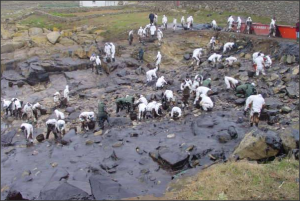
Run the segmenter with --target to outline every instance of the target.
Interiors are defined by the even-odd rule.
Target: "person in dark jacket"
[[[236,88],[236,96],[241,97],[248,98],[249,96],[257,94],[257,92],[255,88],[255,84],[253,83],[249,84],[251,83],[245,83],[247,84],[243,84],[237,87]]]
[[[141,48],[140,49],[138,55],[139,62],[143,63],[144,50]]]
[[[149,14],[150,24],[152,25],[154,22],[155,15],[152,13]]]
[[[298,21],[296,24],[296,31],[297,41],[299,44],[299,18]]]
[[[106,112],[106,107],[105,103],[99,101],[98,106],[98,122],[100,129],[104,129],[104,123],[106,120],[108,124],[109,122],[109,118],[107,110]]]

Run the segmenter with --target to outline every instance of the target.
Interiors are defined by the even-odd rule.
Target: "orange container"
[[[279,25],[277,26],[282,38],[295,39],[296,41],[296,27],[281,25]]]
[[[252,26],[253,30],[256,35],[269,35],[269,30],[270,32],[269,28],[269,25],[267,25],[259,23],[253,23]]]

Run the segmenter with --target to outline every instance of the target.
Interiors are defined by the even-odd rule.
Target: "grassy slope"
[[[175,192],[167,193],[165,199],[200,200],[235,200],[239,199],[243,200],[245,199],[264,200],[268,199],[275,200],[285,200],[283,199],[299,200],[299,161],[291,160],[284,160],[279,162],[275,161],[268,164],[260,164],[260,165],[242,161],[240,162],[231,162],[224,164],[219,164],[211,167],[201,172],[190,181],[189,182],[185,182],[184,187],[174,187]]]
[[[75,26],[80,26],[87,25],[99,27],[99,29],[108,30],[102,34],[106,39],[119,38],[125,39],[129,30],[132,29],[138,30],[139,26],[145,26],[149,22],[148,18],[149,12],[139,12],[141,13],[120,14],[111,16],[107,15],[96,18],[78,21],[73,23],[63,24],[52,22],[44,17],[36,16],[31,16],[20,23],[22,24],[26,24],[33,27],[44,27],[50,29],[54,27],[65,29],[73,28]],[[174,17],[176,17],[179,24],[182,15],[186,16],[193,15],[195,23],[210,23],[214,19],[216,20],[219,26],[225,26],[229,14],[236,16],[238,15],[246,17],[249,16],[245,13],[239,13],[223,12],[221,15],[217,13],[211,13],[210,11],[202,10],[186,10],[184,13],[183,10],[179,10],[178,12],[170,11],[166,13],[158,13],[159,18],[158,20],[159,24],[161,23],[162,15],[166,14],[169,22],[172,22]],[[254,22],[259,22],[267,24],[270,22],[270,18],[255,16],[251,15]],[[65,17],[71,17],[73,14],[65,14],[56,12],[55,15],[60,16],[68,15]],[[289,24],[282,22],[278,22],[278,24]],[[207,14],[211,14],[213,15],[207,18]]]

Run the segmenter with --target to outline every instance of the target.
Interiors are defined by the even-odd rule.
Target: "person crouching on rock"
[[[27,143],[28,145],[32,145],[33,143],[33,127],[32,125],[27,123],[22,123],[24,124],[21,124],[20,128],[21,130],[24,134],[26,138]]]
[[[214,68],[215,67],[217,63],[221,62],[222,60],[222,55],[214,53],[215,54],[213,54],[208,58],[208,62],[209,64],[213,63]]]
[[[61,135],[59,136],[64,136],[66,132],[65,129],[65,121],[63,120],[58,120],[56,124],[56,126],[57,132]]]
[[[181,117],[182,115],[182,110],[178,107],[173,107],[171,111],[170,115],[172,119],[177,119]]]
[[[82,112],[79,116],[79,120],[80,120],[82,124],[81,127],[83,131],[85,129],[87,131],[91,129],[94,129],[95,125],[95,116],[94,112]]]
[[[100,56],[97,56],[96,61],[96,66],[97,66],[96,70],[96,74],[100,74],[101,76],[102,72],[101,61],[99,57]]]
[[[241,84],[240,83],[237,79],[236,79],[232,77],[226,76],[225,75],[224,80],[226,85],[226,89],[231,89],[236,90],[236,87]]]
[[[60,94],[61,93],[57,92],[53,95],[53,98],[55,106],[59,106],[60,104]]]
[[[207,111],[212,109],[214,105],[211,99],[211,98],[204,94],[201,94],[200,96],[201,98],[200,105],[204,111]]]
[[[107,111],[106,110],[106,105],[103,103],[99,101],[98,106],[98,122],[100,129],[104,130],[102,129],[104,129],[104,124],[106,120],[108,124],[109,122],[109,116]]]
[[[49,136],[51,132],[54,134],[56,140],[58,137],[57,133],[58,133],[56,125],[57,124],[57,120],[55,119],[50,119],[46,121],[47,130],[46,139],[49,139]]]
[[[235,92],[236,90],[236,96],[240,97],[244,97],[247,98],[251,96],[252,95],[253,95],[257,94],[256,87],[255,89],[255,84],[253,83],[249,84],[251,83],[244,83],[246,84],[242,84],[237,87],[236,86]]]
[[[252,95],[248,97],[246,101],[246,105],[244,111],[244,115],[246,115],[248,109],[250,108],[250,122],[251,128],[255,122],[256,127],[257,125],[258,127],[259,119],[261,112],[265,105],[265,101],[262,95],[260,94],[256,95]]]

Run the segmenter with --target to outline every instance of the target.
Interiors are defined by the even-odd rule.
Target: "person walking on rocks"
[[[32,125],[27,123],[22,123],[24,124],[21,124],[20,128],[21,130],[24,134],[26,138],[27,143],[31,143],[29,144],[32,145],[34,140],[33,139],[33,127]]]
[[[162,56],[159,50],[156,58],[156,62],[155,66],[159,69],[160,68],[160,64],[161,62]]]
[[[299,44],[299,18],[298,21],[296,24],[296,33],[297,41]]]
[[[143,63],[144,49],[143,51],[142,47],[140,47],[138,55],[139,61],[139,62]]]
[[[251,17],[248,17],[246,22],[247,28],[246,27],[247,33],[248,34],[250,34],[251,33],[252,21]]]
[[[259,76],[260,71],[263,75],[267,75],[265,73],[265,62],[263,56],[259,53],[257,58],[254,59],[254,63],[256,64],[256,76]]]
[[[173,20],[173,31],[174,33],[177,27],[177,19],[175,17]]]
[[[184,29],[185,20],[184,16],[182,16],[181,20],[181,24]]]
[[[228,25],[228,31],[231,31],[232,30],[232,26],[234,21],[234,18],[230,15],[227,21]]]
[[[156,30],[156,28],[153,24],[150,28],[150,33],[152,38],[154,38]]]
[[[218,26],[217,25],[216,20],[212,20],[212,23],[211,24],[214,31],[216,31]]]
[[[143,29],[141,26],[139,30],[138,29],[139,42],[141,43],[142,42],[143,34]]]
[[[210,44],[209,42],[210,46],[210,51],[213,51],[215,46],[216,41],[215,37],[212,37],[210,40]]]
[[[129,39],[128,37],[129,45],[132,45],[133,39],[133,31],[132,29],[129,33]]]
[[[105,58],[107,62],[111,60],[111,46],[107,43],[105,43],[104,52],[106,53]]]
[[[158,45],[160,46],[161,45],[161,41],[163,37],[163,33],[159,28],[157,31]]]
[[[100,60],[99,56],[97,56],[96,63],[97,68],[96,69],[96,74],[102,74],[101,60]]]
[[[237,23],[237,28],[236,32],[239,33],[240,33],[240,32],[242,21],[240,17],[241,16],[238,16]]]
[[[100,101],[98,103],[98,122],[100,129],[104,130],[102,129],[104,129],[104,124],[106,120],[108,124],[109,122],[109,116],[107,111],[106,110],[106,105]]]
[[[166,29],[167,29],[167,18],[164,14],[162,20],[163,28]]]
[[[94,54],[92,54],[91,58],[90,56],[90,61],[92,68],[92,72],[93,72],[96,65],[95,60],[96,62],[96,55]]]
[[[258,127],[259,119],[260,115],[265,105],[265,100],[261,94],[257,94],[259,95],[253,95],[248,97],[246,101],[246,105],[244,110],[244,114],[245,116],[247,111],[250,107],[250,126],[252,127],[255,122],[256,127],[257,125]]]
[[[115,45],[113,43],[109,43],[109,44],[111,48],[111,53],[112,61],[115,62]]]
[[[190,15],[187,19],[187,29],[193,28],[193,17],[191,16]]]
[[[67,84],[66,87],[64,91],[64,98],[68,99],[67,100],[68,103],[69,101],[69,87]]]
[[[272,34],[274,38],[276,34],[276,19],[274,16],[271,20],[270,26],[269,29],[270,29],[269,36],[267,37],[271,37]]]
[[[154,25],[157,26],[158,18],[158,16],[155,12],[154,17]]]
[[[154,22],[155,15],[152,13],[149,14],[150,24],[152,25]]]

